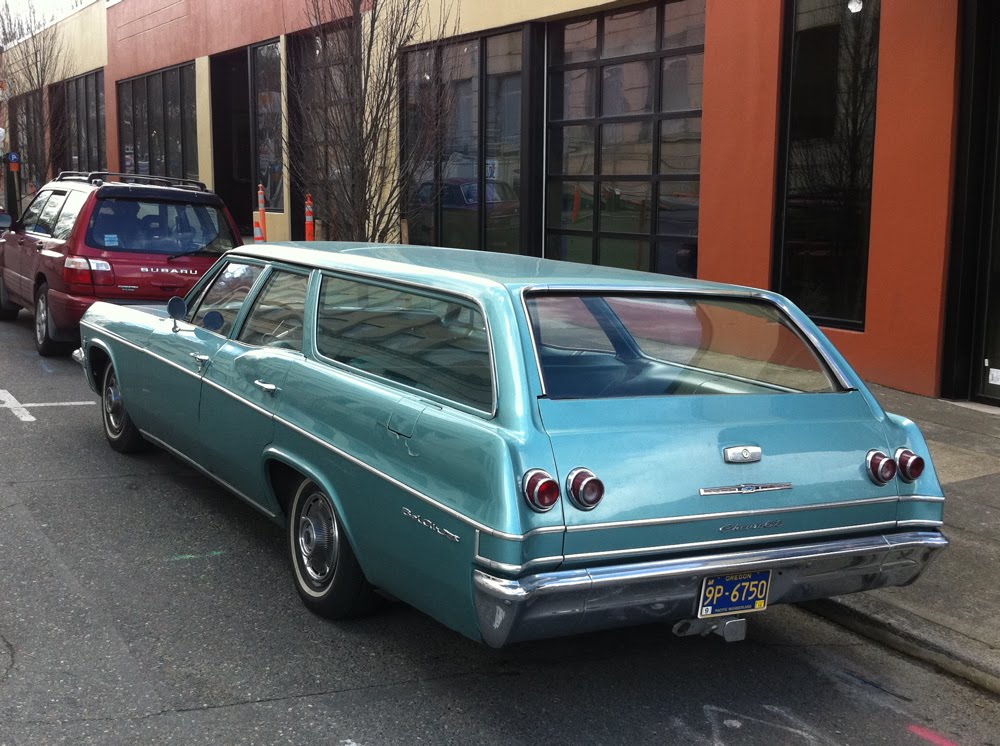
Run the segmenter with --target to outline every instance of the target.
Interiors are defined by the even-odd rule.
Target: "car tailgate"
[[[605,497],[595,509],[586,512],[565,501],[566,531],[564,551],[567,563],[616,560],[625,557],[732,548],[773,541],[812,540],[819,537],[884,530],[895,526],[898,496],[893,482],[881,488],[868,478],[865,465],[867,452],[874,447],[892,453],[882,427],[860,393],[682,396],[577,400],[538,400],[543,421],[552,443],[561,486],[572,469],[588,467],[605,483]],[[750,445],[761,449],[761,460],[749,463],[726,463],[723,449]]]

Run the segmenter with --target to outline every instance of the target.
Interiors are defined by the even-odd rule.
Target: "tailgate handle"
[[[748,446],[737,446],[724,449],[724,460],[728,463],[748,463],[759,462],[762,457],[762,449],[758,446]]]

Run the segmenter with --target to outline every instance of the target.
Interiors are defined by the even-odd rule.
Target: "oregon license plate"
[[[708,577],[703,582],[699,606],[698,618],[704,618],[739,613],[762,611],[766,609],[770,580],[770,571],[757,571]]]

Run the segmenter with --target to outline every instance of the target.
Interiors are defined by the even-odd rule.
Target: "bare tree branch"
[[[448,106],[447,94],[427,78],[426,85],[401,90],[402,66],[401,49],[422,41],[440,39],[453,33],[450,6],[442,6],[435,20],[427,0],[308,0],[310,29],[289,42],[293,74],[288,76],[289,125],[287,147],[294,186],[313,195],[316,218],[329,226],[328,235],[342,240],[388,241],[398,238],[408,184],[431,163]],[[403,148],[399,140],[401,107],[406,105],[414,122]]]

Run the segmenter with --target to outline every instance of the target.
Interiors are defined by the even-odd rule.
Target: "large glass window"
[[[195,78],[194,63],[184,65],[118,83],[118,113],[121,160],[121,167],[125,173],[149,174],[181,178],[198,178],[198,160],[195,103]],[[103,111],[103,96],[91,111]],[[92,145],[90,153],[97,155]]]
[[[521,245],[522,209],[521,139],[522,31],[447,43],[439,48],[412,51],[405,54],[403,143],[404,155],[426,162],[426,168],[412,168],[412,183],[406,184],[409,240],[414,243],[526,253],[529,248]],[[428,111],[427,101],[440,102],[441,112]],[[441,121],[439,137],[433,136],[438,116]]]
[[[856,13],[840,0],[794,0],[789,17],[788,46],[790,57],[785,90],[783,134],[784,164],[777,221],[775,266],[777,289],[792,299],[821,324],[858,329],[864,326],[870,218],[880,9],[880,0],[865,0]]]
[[[37,90],[11,98],[9,106],[11,133],[10,131],[11,150],[19,153],[21,159],[20,170],[20,189],[22,195],[34,195],[46,181],[48,169],[48,154],[45,135],[46,131],[43,110],[43,99],[41,90]]]
[[[674,274],[695,276],[697,251],[705,0],[681,0],[608,13],[592,18],[549,25],[549,107],[547,180],[546,257]]]
[[[272,210],[283,211],[282,144],[281,80],[280,45],[275,41],[255,47],[253,51],[253,84],[252,97],[256,126],[256,184],[263,184],[266,208]]]

